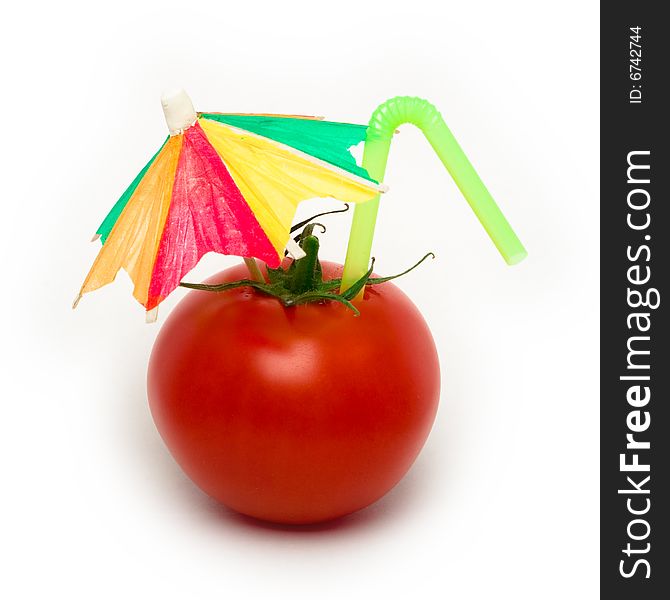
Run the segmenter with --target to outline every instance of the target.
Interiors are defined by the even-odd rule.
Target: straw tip
[[[512,266],[518,264],[524,260],[528,256],[528,252],[524,249],[523,249],[505,258],[508,265]]]

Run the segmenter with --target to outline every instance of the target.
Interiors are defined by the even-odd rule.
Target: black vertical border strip
[[[670,563],[668,521],[670,509],[670,398],[669,389],[670,359],[668,309],[670,305],[670,232],[668,176],[670,172],[669,144],[670,102],[667,91],[670,86],[670,30],[661,15],[664,2],[621,2],[601,2],[601,201],[601,399],[601,499],[601,546],[600,577],[602,598],[627,598],[638,600],[670,598]],[[620,376],[629,374],[627,343],[636,330],[628,327],[627,318],[629,313],[650,312],[649,356],[636,358],[649,361],[650,370],[635,372],[648,375],[651,397],[648,406],[635,408],[627,402],[626,392],[635,382],[619,380]],[[628,269],[637,264],[646,273],[645,265],[650,267],[651,279],[646,288],[655,288],[660,292],[661,304],[657,309],[631,308],[627,299],[627,288],[644,291],[646,286],[632,285],[627,278]],[[628,193],[634,188],[645,188],[652,198],[648,211],[651,219],[648,229],[636,232],[627,225]],[[649,150],[650,184],[636,185],[627,182],[628,152]],[[628,418],[634,410],[649,411],[650,429],[633,435],[636,439],[650,441],[649,450],[627,450]],[[640,27],[642,80],[635,81],[630,78],[630,27]],[[640,462],[650,465],[649,473],[620,471],[620,454],[627,452],[629,464],[636,452]],[[619,494],[618,490],[631,488],[627,476],[638,482],[648,475],[652,478],[643,487],[649,494]],[[647,262],[645,251],[637,261],[628,260],[627,249],[630,245],[633,256],[644,243],[650,247],[651,257]],[[641,85],[642,102],[634,105],[628,101],[633,85]],[[647,521],[651,531],[646,539],[632,540],[629,533],[641,538],[647,530],[643,523],[631,523],[635,518]],[[630,497],[633,510],[645,509],[647,497],[651,503],[645,515],[631,515],[627,502]],[[625,578],[620,571],[632,572],[638,558],[650,562],[650,578],[645,563],[638,564],[633,576]],[[635,219],[643,219],[645,210],[633,214]],[[628,543],[637,553],[625,554]]]

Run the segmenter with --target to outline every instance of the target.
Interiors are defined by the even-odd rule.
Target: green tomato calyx
[[[277,298],[286,307],[315,302],[335,301],[344,305],[357,316],[361,313],[351,302],[366,285],[378,285],[405,275],[417,267],[429,257],[436,258],[432,252],[427,253],[415,264],[403,272],[388,277],[372,277],[375,259],[372,258],[369,270],[348,289],[340,293],[341,277],[323,281],[322,267],[318,257],[319,247],[319,240],[314,234],[314,228],[319,225],[324,233],[326,228],[320,223],[310,223],[310,219],[297,225],[297,228],[304,226],[302,233],[295,239],[306,254],[302,259],[291,261],[287,267],[274,269],[267,267],[267,276],[264,282],[248,279],[218,284],[200,284],[181,282],[180,286],[190,289],[214,292],[222,292],[243,287],[250,287],[262,293]]]

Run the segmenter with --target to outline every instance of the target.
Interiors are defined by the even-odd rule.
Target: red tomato
[[[331,519],[360,509],[379,499],[399,481],[414,462],[429,433],[437,410],[440,382],[438,359],[432,336],[419,311],[392,282],[366,288],[364,299],[356,304],[362,313],[358,318],[344,306],[333,302],[285,308],[278,300],[244,288],[219,293],[192,291],[174,310],[162,328],[152,353],[148,374],[149,401],[154,421],[172,455],[190,478],[209,495],[237,511],[266,521],[301,524]],[[209,282],[231,281],[249,276],[243,264],[222,272]],[[341,277],[341,266],[323,262],[324,278]]]

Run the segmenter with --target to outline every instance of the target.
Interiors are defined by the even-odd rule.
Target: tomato
[[[440,377],[437,353],[430,331],[415,305],[395,286],[389,282],[366,288],[365,297],[356,303],[361,313],[358,317],[344,305],[332,302],[286,307],[278,300],[245,287],[224,292],[191,291],[164,323],[152,352],[148,373],[148,392],[151,411],[158,430],[179,466],[204,492],[236,511],[264,520],[295,524],[313,523],[345,515],[373,503],[391,489],[409,469],[424,444],[434,420],[439,398]],[[242,265],[224,271],[209,281],[219,283],[249,276]],[[341,277],[341,266],[323,261],[324,278]]]

